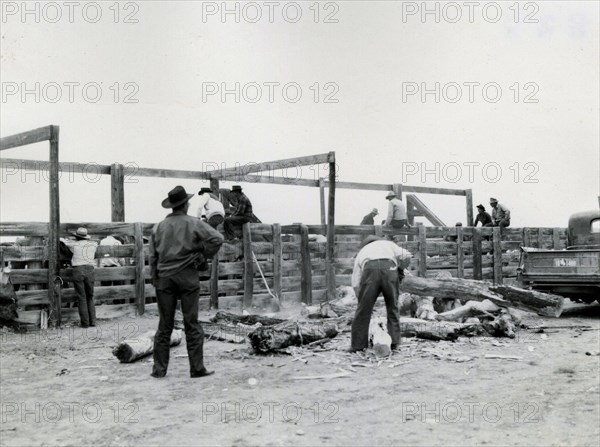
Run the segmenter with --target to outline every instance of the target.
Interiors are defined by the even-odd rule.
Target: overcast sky
[[[60,125],[60,161],[198,170],[213,162],[225,166],[336,151],[339,180],[473,189],[475,205],[496,197],[512,211],[512,226],[566,226],[570,213],[599,206],[599,2],[565,1],[475,3],[471,10],[463,3],[426,2],[430,13],[422,15],[423,2],[359,1],[311,2],[227,2],[228,14],[223,15],[223,2],[141,2],[67,4],[28,2],[25,15],[22,2],[2,2],[1,59],[2,96],[0,129],[3,136],[51,124]],[[319,196],[316,188],[242,184],[262,222],[319,223]],[[48,175],[4,171],[0,188],[1,221],[48,221]],[[61,221],[110,221],[110,178],[95,176],[92,168],[89,175],[63,176],[61,183]],[[154,222],[166,215],[159,203],[176,184],[196,193],[204,182],[132,177],[126,183],[126,221]],[[372,208],[387,209],[383,192],[337,190],[336,223],[355,224]],[[465,220],[465,198],[424,195],[419,197],[448,224]],[[48,159],[48,143],[3,151],[2,158]],[[299,175],[311,179],[327,175],[326,168],[304,167]]]

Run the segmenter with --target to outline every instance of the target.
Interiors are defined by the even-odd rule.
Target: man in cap
[[[392,190],[386,195],[386,199],[389,200],[388,210],[388,214],[385,222],[385,226],[390,226],[398,229],[409,226],[407,223],[407,213],[406,208],[404,204],[401,200],[397,198],[396,194]]]
[[[203,358],[204,331],[197,319],[198,315],[199,282],[196,264],[201,255],[208,258],[216,254],[223,242],[223,236],[203,221],[188,215],[189,200],[194,194],[188,194],[181,185],[168,192],[168,196],[162,203],[163,208],[172,208],[172,212],[162,221],[154,226],[149,244],[151,277],[156,290],[159,318],[159,324],[154,341],[154,365],[151,375],[157,378],[164,377],[167,373],[171,335],[174,327],[174,319],[177,300],[181,302],[191,377],[201,377],[214,373],[205,368]]]
[[[478,223],[481,223],[482,227],[487,226],[492,223],[492,219],[489,213],[487,213],[485,207],[481,204],[480,204],[476,206],[478,213],[475,220],[474,226],[477,226]]]
[[[242,191],[242,187],[238,185],[233,185],[231,191],[232,197],[236,204],[235,208],[231,214],[231,216],[225,218],[224,223],[225,238],[229,241],[235,241],[241,233],[241,229],[244,224],[252,221],[253,215],[252,205],[249,199]]]
[[[73,268],[73,276],[72,280],[74,288],[78,298],[78,309],[80,320],[80,326],[84,328],[96,326],[96,316],[94,300],[94,286],[95,278],[94,267],[96,264],[95,256],[98,245],[98,242],[90,240],[87,229],[83,227],[79,227],[76,232],[71,233],[75,236],[75,240],[61,238],[61,240],[73,253],[71,261]]]
[[[510,212],[508,208],[501,204],[494,198],[490,198],[490,204],[492,207],[492,214],[491,216],[492,222],[484,226],[493,227],[508,227],[510,224]]]
[[[355,260],[352,278],[352,285],[358,299],[358,305],[352,325],[351,338],[351,353],[368,348],[368,333],[371,316],[374,305],[380,293],[384,296],[387,313],[387,327],[391,340],[391,348],[396,349],[400,341],[399,311],[398,307],[399,285],[404,276],[404,270],[410,263],[411,254],[391,241],[385,240],[377,236],[369,235],[363,242]]]
[[[216,229],[218,225],[224,222],[224,217],[225,213],[223,204],[219,200],[217,196],[213,194],[211,189],[209,188],[202,187],[198,194],[200,197],[200,202],[197,213],[197,217],[200,218],[205,217],[208,223],[212,228]]]
[[[374,208],[373,208],[371,212],[364,216],[360,224],[361,225],[374,225],[374,217],[378,215],[378,209]]]

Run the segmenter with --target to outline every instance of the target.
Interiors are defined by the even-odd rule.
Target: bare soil
[[[170,372],[164,380],[150,377],[152,357],[130,364],[121,364],[111,355],[111,348],[124,338],[132,338],[157,327],[157,315],[101,321],[97,328],[82,329],[75,326],[23,335],[3,331],[0,345],[1,411],[0,445],[12,446],[95,445],[168,446],[217,445],[307,445],[521,445],[600,446],[600,320],[596,318],[544,319],[532,316],[532,325],[587,325],[589,329],[564,328],[544,331],[521,330],[515,339],[463,338],[454,343],[403,339],[401,350],[382,360],[371,354],[351,354],[343,351],[349,347],[349,332],[345,332],[321,348],[290,349],[291,355],[256,356],[246,346],[211,340],[205,343],[205,364],[217,372],[208,378],[190,379],[185,342],[171,350]],[[486,354],[515,356],[516,360],[485,358]],[[331,378],[303,380],[296,377],[327,376]]]

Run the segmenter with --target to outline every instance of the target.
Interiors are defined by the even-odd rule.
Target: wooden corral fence
[[[207,271],[199,272],[200,308],[245,309],[268,307],[276,295],[284,306],[303,303],[312,304],[327,300],[327,226],[313,225],[245,224],[243,232],[243,242],[234,244],[225,243]],[[378,226],[336,226],[334,252],[335,286],[350,285],[354,258],[364,237],[370,234],[412,236],[412,241],[397,243],[414,254],[409,268],[418,276],[434,276],[441,271],[449,272],[452,276],[477,279],[488,279],[500,284],[503,278],[515,277],[520,255],[519,246],[559,249],[566,249],[566,228],[509,228],[427,227],[421,225],[409,229],[388,230]],[[113,246],[98,246],[96,259],[106,256],[126,259],[124,267],[96,268],[95,298],[99,318],[110,318],[133,312],[143,315],[146,305],[155,302],[155,289],[150,283],[147,239],[150,235],[153,223],[62,223],[59,229],[60,236],[67,236],[79,226],[85,226],[94,240],[110,235],[126,236],[131,243]],[[39,286],[48,286],[48,270],[43,263],[48,260],[46,239],[49,231],[48,223],[0,223],[0,236],[25,236],[40,241],[38,245],[0,247],[0,258],[4,263],[36,265],[36,268],[12,268],[9,275],[12,283],[18,287],[19,322],[39,325],[41,312],[49,307],[48,292]],[[68,286],[73,269],[63,268],[59,274],[66,287],[61,288],[59,308],[63,320],[77,319],[76,298],[74,290]],[[120,285],[102,285],[108,282]]]

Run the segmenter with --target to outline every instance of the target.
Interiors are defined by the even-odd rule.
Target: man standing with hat
[[[401,248],[392,241],[384,240],[378,236],[370,235],[361,243],[361,248],[356,257],[352,275],[352,285],[358,299],[358,306],[352,324],[350,352],[360,351],[368,347],[368,335],[371,316],[374,305],[381,292],[384,297],[387,313],[387,327],[391,340],[391,348],[395,349],[400,341],[399,311],[398,306],[399,286],[404,276],[404,269],[408,267],[412,255],[408,251]]]
[[[492,207],[492,214],[491,216],[492,222],[484,226],[493,227],[508,227],[510,224],[510,212],[508,208],[501,204],[494,198],[490,198],[490,204]]]
[[[224,217],[225,213],[223,204],[219,200],[217,196],[212,193],[212,189],[204,187],[197,193],[200,197],[200,202],[197,213],[197,217],[200,218],[205,215],[207,221],[210,226],[215,229],[219,225],[224,222]]]
[[[150,265],[152,281],[155,287],[160,320],[154,341],[154,364],[151,376],[158,378],[166,376],[169,360],[170,340],[174,325],[175,311],[178,299],[181,302],[191,377],[201,377],[213,374],[213,371],[207,371],[203,362],[203,354],[204,332],[198,320],[199,279],[196,264],[201,254],[208,259],[216,254],[223,242],[223,236],[203,221],[188,215],[189,201],[193,194],[188,194],[181,185],[168,192],[168,196],[162,203],[163,208],[172,208],[172,212],[162,221],[154,226],[150,240]]]
[[[486,212],[485,207],[481,204],[477,205],[477,207],[478,213],[475,220],[474,226],[477,226],[478,223],[481,223],[482,227],[488,226],[490,225],[487,225],[492,223],[492,219],[489,213]]]
[[[231,191],[233,196],[233,200],[236,201],[236,206],[230,217],[225,218],[224,223],[225,238],[229,241],[235,241],[240,233],[241,228],[244,224],[252,221],[253,215],[252,205],[249,199],[242,191],[242,187],[238,185],[233,185]]]
[[[364,216],[360,224],[361,225],[374,225],[374,217],[378,215],[378,209],[374,208],[373,208],[371,212]]]
[[[96,316],[94,300],[94,284],[95,280],[94,267],[96,264],[95,255],[99,242],[91,241],[86,228],[81,227],[71,234],[75,235],[75,240],[61,238],[61,240],[73,253],[71,262],[73,267],[73,285],[78,298],[78,310],[80,318],[80,324],[82,328],[92,327],[96,325]]]
[[[386,195],[386,199],[389,200],[388,213],[386,220],[385,226],[390,226],[394,228],[398,229],[409,226],[407,222],[407,213],[406,208],[404,204],[401,200],[397,198],[396,194],[392,190]]]

